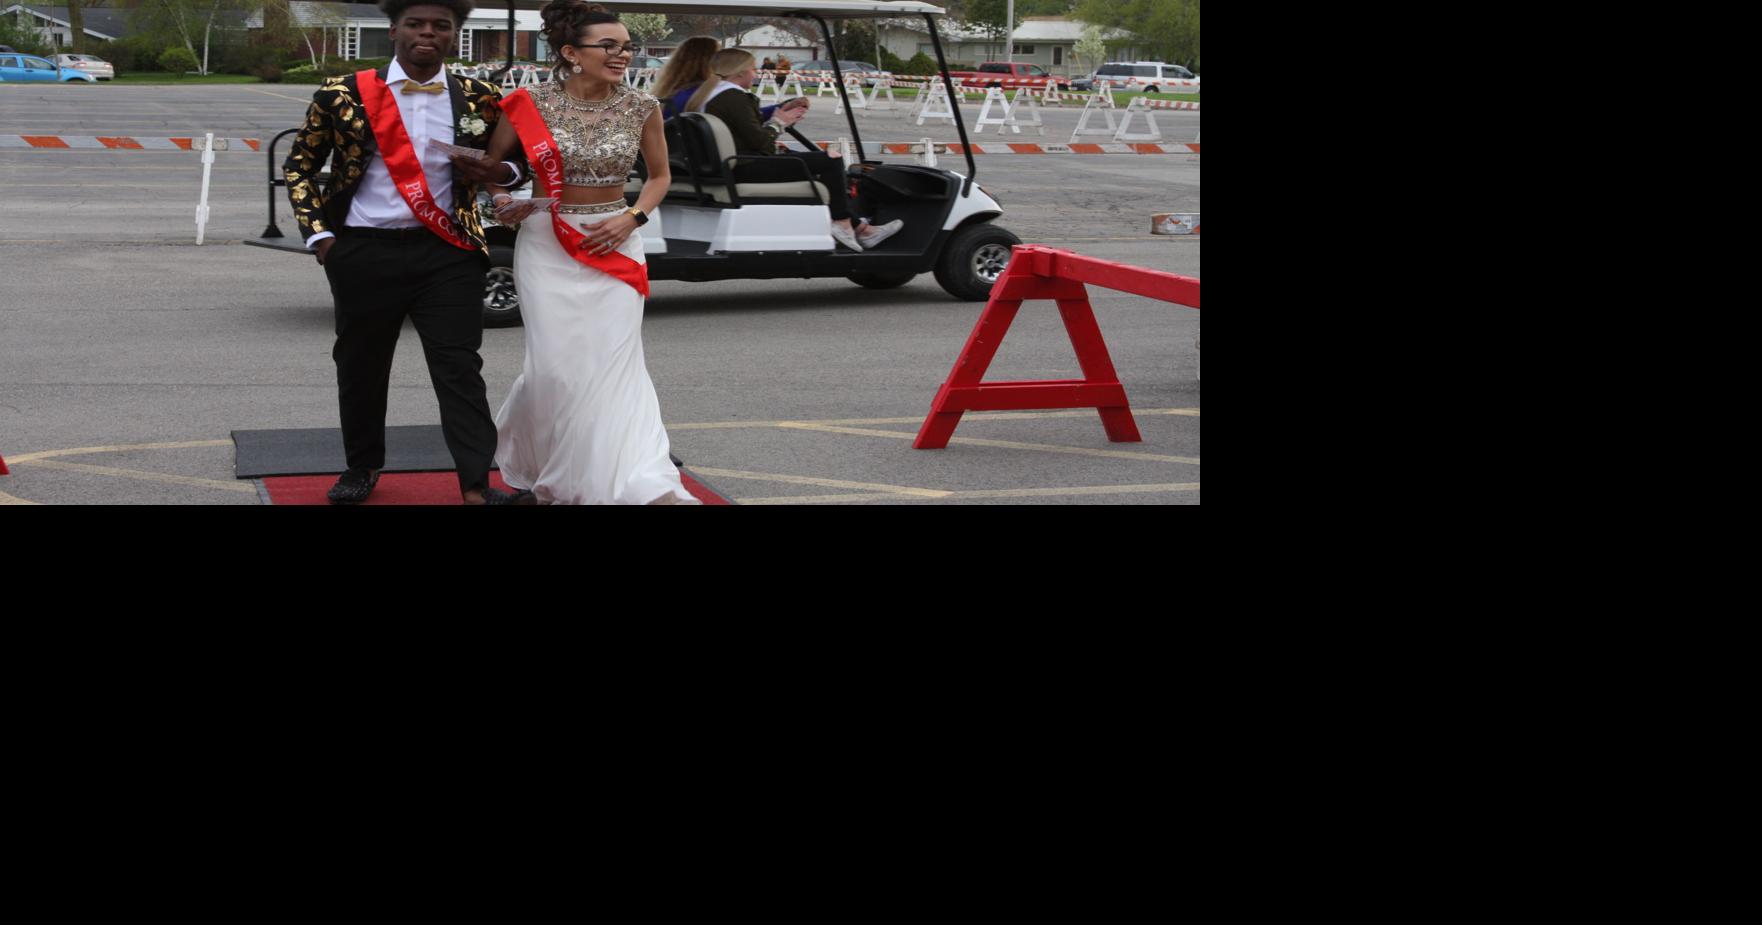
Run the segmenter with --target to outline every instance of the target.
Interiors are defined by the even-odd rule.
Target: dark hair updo
[[[542,10],[544,36],[552,51],[554,72],[561,78],[568,63],[561,53],[562,46],[575,44],[592,25],[620,23],[618,16],[600,4],[588,3],[583,0],[552,0]]]

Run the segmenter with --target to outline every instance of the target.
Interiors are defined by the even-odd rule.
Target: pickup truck
[[[1044,88],[1050,83],[1062,90],[1070,90],[1070,78],[1051,75],[1041,66],[1029,64],[1005,62],[984,62],[977,71],[948,71],[948,78],[965,86],[1017,88],[1021,87]]]

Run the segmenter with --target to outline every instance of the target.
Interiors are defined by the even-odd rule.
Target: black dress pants
[[[342,228],[323,263],[333,293],[337,339],[334,348],[343,436],[349,468],[383,469],[385,462],[385,423],[391,367],[401,328],[407,316],[419,335],[438,402],[444,438],[455,461],[461,492],[488,487],[488,474],[497,445],[497,433],[481,375],[482,309],[487,260],[481,252],[457,248],[424,229],[406,231]]]
[[[823,152],[788,151],[783,153],[806,162],[809,172],[820,182],[827,187],[829,199],[828,205],[831,217],[834,221],[850,217],[848,202],[848,186],[850,181],[846,174],[847,162],[841,158],[833,158]]]

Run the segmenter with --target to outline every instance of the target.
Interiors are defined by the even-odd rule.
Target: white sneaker
[[[837,242],[854,251],[861,252],[864,248],[859,242],[855,232],[834,222],[831,227],[831,235]]]
[[[902,229],[904,222],[896,219],[883,225],[864,225],[857,233],[857,237],[865,248],[873,248]]]

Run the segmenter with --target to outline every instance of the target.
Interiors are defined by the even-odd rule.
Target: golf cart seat
[[[825,187],[814,180],[805,163],[798,158],[774,155],[739,155],[731,133],[722,119],[705,113],[687,112],[667,121],[666,129],[673,180],[668,196],[669,200],[738,207],[743,204],[825,204],[830,200]]]

